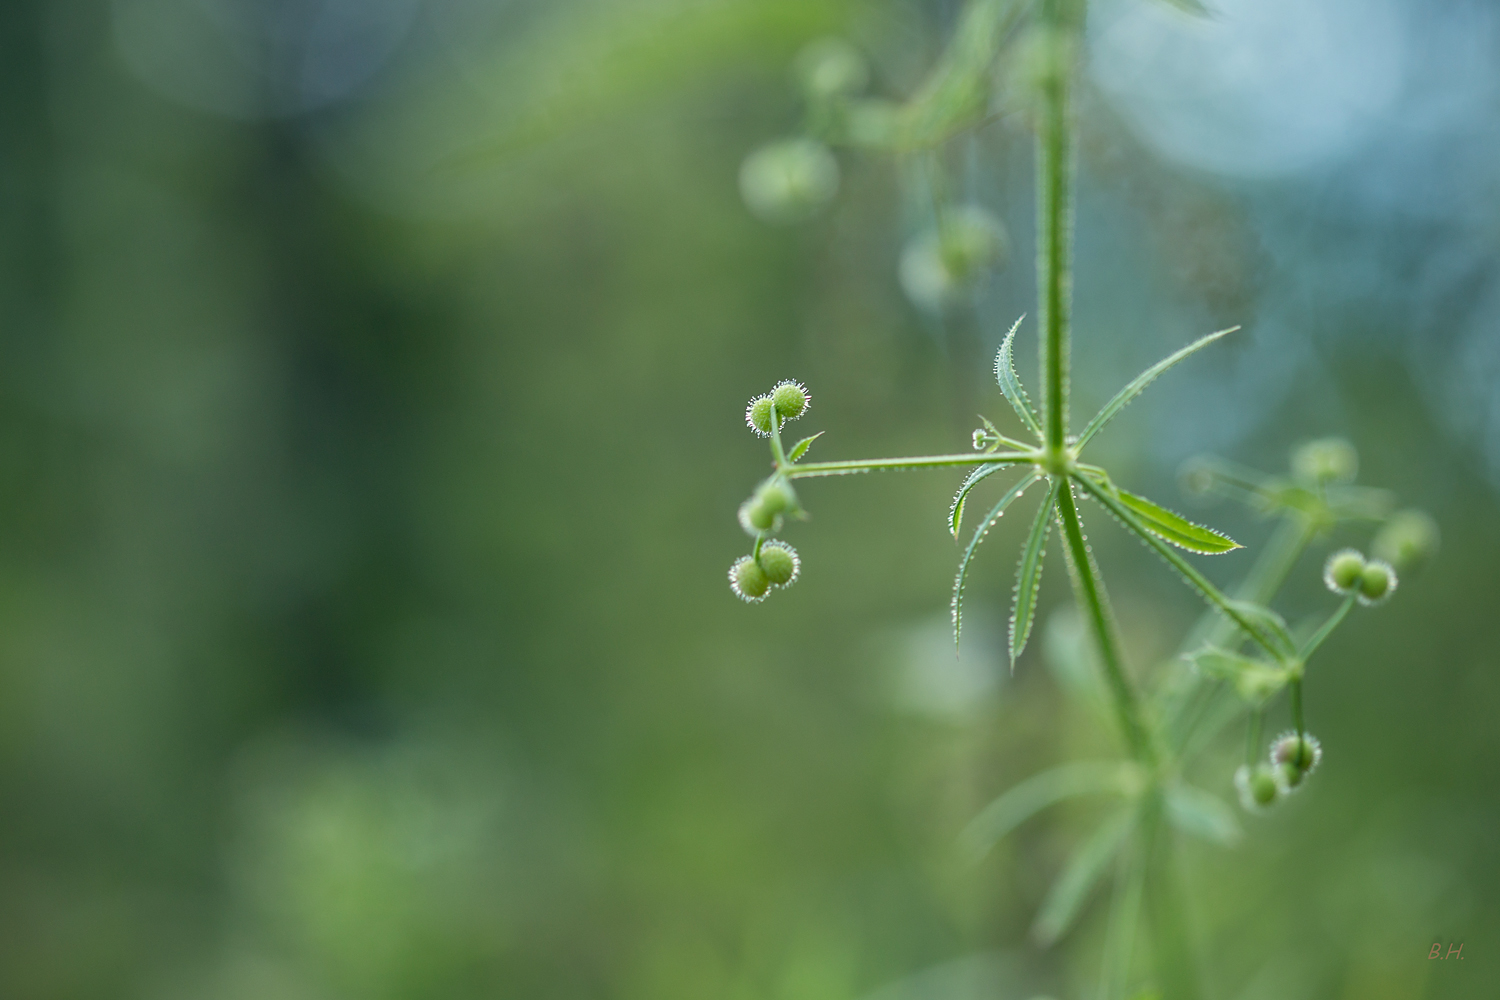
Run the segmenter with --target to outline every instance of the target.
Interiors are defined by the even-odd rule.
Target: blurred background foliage
[[[723,574],[746,544],[733,515],[766,461],[741,419],[744,400],[784,376],[808,382],[820,458],[963,449],[979,409],[1007,423],[987,362],[1003,330],[1032,307],[1030,134],[1012,114],[944,147],[948,176],[1007,226],[1011,260],[973,304],[935,316],[907,304],[896,277],[902,245],[926,225],[921,171],[885,157],[841,154],[842,189],[830,212],[801,228],[763,226],[740,203],[735,176],[748,150],[799,128],[791,58],[811,38],[839,33],[868,55],[877,94],[911,94],[953,27],[957,3],[925,0],[7,0],[0,21],[0,995],[34,1000],[475,997],[785,1000],[1083,997],[1094,983],[1100,907],[1057,949],[1029,945],[1025,928],[1088,812],[1063,809],[1028,824],[975,870],[956,857],[955,834],[992,796],[1053,761],[1111,752],[1114,733],[1086,699],[1066,699],[1077,629],[1055,569],[1043,589],[1044,632],[1012,679],[1000,665],[1010,559],[980,560],[962,660],[952,656],[946,608],[955,553],[942,523],[957,474],[893,474],[807,484],[803,582],[762,607],[735,602]],[[1203,331],[1240,322],[1246,331],[1167,378],[1099,441],[1121,480],[1193,512],[1173,481],[1180,461],[1205,449],[1276,472],[1297,440],[1341,433],[1361,449],[1362,477],[1435,514],[1448,545],[1388,606],[1334,637],[1308,683],[1308,715],[1327,755],[1313,788],[1251,828],[1238,850],[1185,849],[1214,996],[1229,1000],[1493,997],[1500,926],[1496,568],[1500,563],[1500,278],[1496,261],[1500,20],[1480,0],[1225,0],[1209,23],[1121,0],[1094,7],[1083,96],[1075,406],[1089,410],[1126,377]],[[1171,654],[1195,600],[1094,511],[1096,542],[1137,666]],[[1240,742],[1230,733],[1194,779],[1227,795]],[[1293,616],[1325,605],[1314,552],[1281,609]],[[1223,507],[1201,514],[1254,547],[1267,525]],[[1429,961],[1432,943],[1466,943],[1463,961]]]

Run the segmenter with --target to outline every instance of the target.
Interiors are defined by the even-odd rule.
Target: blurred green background
[[[20,998],[533,998],[882,1000],[1093,996],[1103,907],[1054,950],[1028,943],[1030,919],[1090,813],[1087,803],[1033,820],[975,869],[955,854],[956,833],[993,796],[1051,762],[1114,751],[1108,720],[1064,696],[1045,655],[1067,641],[1068,592],[1056,551],[1043,590],[1043,634],[1010,677],[1001,650],[1018,523],[1001,523],[972,579],[963,659],[954,660],[946,616],[956,554],[943,522],[958,474],[890,474],[806,484],[802,582],[755,607],[734,600],[723,574],[747,546],[733,513],[767,467],[742,407],[780,377],[808,383],[819,459],[962,450],[979,412],[1006,417],[988,362],[1003,330],[1032,306],[1030,139],[1023,116],[1004,116],[944,150],[959,192],[1006,222],[1011,258],[973,305],[935,317],[908,304],[895,277],[901,248],[927,221],[910,163],[841,152],[842,190],[827,214],[799,228],[762,225],[740,203],[735,176],[747,151],[799,128],[790,59],[810,38],[839,33],[870,58],[877,94],[907,96],[941,49],[959,5],[933,0],[7,0],[0,16],[0,996]],[[1200,513],[1174,484],[1178,464],[1203,450],[1278,472],[1297,440],[1341,433],[1360,447],[1362,478],[1434,513],[1446,547],[1389,605],[1336,634],[1309,680],[1308,715],[1327,755],[1311,790],[1250,828],[1239,849],[1183,849],[1213,996],[1227,1000],[1483,998],[1499,984],[1497,492],[1500,487],[1499,21],[1484,2],[1227,2],[1208,28],[1123,0],[1095,8],[1082,106],[1075,408],[1089,411],[1137,370],[1200,333],[1238,322],[1246,331],[1163,380],[1099,440],[1118,478],[1260,545],[1268,526],[1228,506]],[[1093,536],[1138,667],[1170,654],[1198,607],[1151,556],[1100,520]],[[1227,797],[1241,742],[1233,729],[1192,777]],[[1317,572],[1325,548],[1309,556],[1284,599],[1288,615],[1326,607]],[[1432,943],[1464,943],[1463,961],[1429,961]],[[1231,580],[1240,553],[1206,565]]]

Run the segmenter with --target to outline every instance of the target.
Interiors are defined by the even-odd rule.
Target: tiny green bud
[[[772,422],[771,418],[773,403],[771,395],[764,395],[753,398],[746,407],[746,423],[758,435],[764,437],[769,436],[772,431]]]
[[[1321,485],[1331,483],[1349,483],[1355,479],[1358,469],[1358,455],[1352,444],[1344,439],[1335,437],[1313,440],[1300,445],[1292,452],[1291,463],[1292,471],[1297,478],[1310,485]]]
[[[739,177],[741,194],[749,209],[764,221],[781,224],[803,221],[818,213],[836,194],[839,184],[838,162],[826,145],[813,139],[795,138],[772,143],[753,152],[743,162]]]
[[[1397,585],[1397,577],[1393,567],[1381,560],[1372,560],[1366,564],[1359,581],[1359,602],[1365,605],[1371,606],[1381,603],[1394,591]]]
[[[1365,558],[1355,549],[1345,549],[1334,553],[1325,563],[1324,580],[1329,589],[1337,593],[1346,595],[1352,592],[1360,585],[1366,566]]]
[[[784,380],[774,387],[771,396],[777,413],[783,421],[794,419],[805,413],[810,401],[806,388],[800,383],[790,380]]]
[[[813,41],[803,48],[793,63],[796,74],[809,98],[819,100],[852,97],[863,91],[868,84],[869,72],[863,56],[853,45],[841,38],[829,37]]]
[[[1311,773],[1321,761],[1322,753],[1320,742],[1309,734],[1304,734],[1299,738],[1297,733],[1289,731],[1281,735],[1273,742],[1270,753],[1270,758],[1273,764],[1290,766],[1303,775]]]
[[[972,443],[974,450],[983,450],[990,445],[991,439],[988,431],[982,428],[973,430]]]
[[[772,584],[766,573],[751,556],[744,556],[735,562],[728,573],[732,591],[744,601],[752,603],[763,600]]]
[[[1273,769],[1264,763],[1253,768],[1242,764],[1236,771],[1234,780],[1243,808],[1251,812],[1263,811],[1274,804],[1281,792],[1280,786]]]
[[[762,545],[759,557],[760,567],[771,584],[777,587],[786,587],[794,583],[800,573],[800,560],[795,550],[785,542],[775,541]]]
[[[1439,544],[1440,535],[1438,527],[1433,518],[1423,511],[1412,509],[1398,512],[1389,519],[1376,535],[1372,545],[1372,553],[1403,572],[1418,568],[1435,554]]]
[[[1299,787],[1306,776],[1306,772],[1289,763],[1285,763],[1276,766],[1274,770],[1275,777],[1282,793],[1288,794]]]

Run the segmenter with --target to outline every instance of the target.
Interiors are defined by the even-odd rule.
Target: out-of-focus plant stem
[[[1082,5],[1072,0],[1043,0],[1040,10],[1043,51],[1037,114],[1036,163],[1039,306],[1040,310],[1044,448],[1058,476],[1070,473],[1067,437],[1074,165],[1072,93],[1076,44],[1082,24]],[[1162,810],[1163,762],[1136,687],[1124,667],[1103,582],[1091,557],[1070,483],[1058,493],[1057,514],[1069,556],[1075,597],[1091,626],[1114,710],[1130,753],[1151,782],[1144,796],[1143,857],[1148,865],[1147,894],[1158,976],[1168,1000],[1196,1000],[1196,972]]]

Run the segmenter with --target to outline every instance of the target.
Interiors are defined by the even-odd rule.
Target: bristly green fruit
[[[772,533],[779,530],[784,512],[796,510],[797,498],[789,483],[779,476],[774,476],[759,485],[753,495],[742,504],[739,510],[739,520],[745,531],[753,537],[765,533]]]
[[[772,533],[779,529],[781,522],[780,512],[772,509],[762,502],[762,498],[758,494],[743,503],[739,509],[738,517],[742,527],[752,537],[765,533]]]
[[[742,197],[751,211],[765,222],[788,224],[803,221],[815,215],[834,198],[839,186],[839,170],[837,160],[827,146],[813,139],[795,138],[769,144],[750,154],[742,165],[739,178]]]
[[[771,587],[771,580],[761,566],[750,556],[744,556],[734,563],[729,572],[729,579],[732,591],[743,600],[749,603],[759,602],[764,599]]]
[[[1270,758],[1273,764],[1294,767],[1303,775],[1310,774],[1321,763],[1322,751],[1320,743],[1315,736],[1304,733],[1300,738],[1296,732],[1288,732],[1281,735],[1272,745],[1270,752]]]
[[[1397,586],[1397,577],[1393,567],[1381,560],[1373,560],[1366,563],[1359,581],[1359,602],[1365,605],[1371,606],[1381,603],[1387,599]]]
[[[793,507],[795,503],[795,496],[790,487],[784,480],[773,478],[759,487],[753,500],[764,509],[774,515],[779,514]]]
[[[1307,773],[1292,764],[1286,763],[1275,766],[1273,772],[1281,793],[1288,794],[1300,787]]]
[[[805,387],[801,383],[791,380],[784,380],[774,387],[771,396],[777,414],[784,421],[795,419],[803,414],[810,404],[810,398]]]
[[[1343,484],[1354,481],[1358,471],[1358,455],[1352,444],[1341,438],[1334,437],[1309,441],[1294,449],[1291,459],[1292,471],[1298,479],[1310,485]]]
[[[1337,593],[1346,595],[1354,591],[1360,583],[1366,567],[1366,562],[1362,554],[1353,549],[1345,549],[1332,554],[1325,563],[1324,580],[1329,589]]]
[[[1002,264],[1008,252],[1009,242],[1002,223],[991,213],[976,204],[943,210],[934,229],[913,239],[902,252],[899,268],[899,278],[903,289],[914,304],[929,311],[936,312],[963,303],[983,286],[992,270]]]
[[[1388,562],[1401,572],[1417,569],[1434,555],[1439,545],[1440,533],[1435,520],[1424,511],[1412,509],[1398,512],[1390,518],[1375,536],[1371,548],[1373,555]]]
[[[759,558],[760,568],[771,584],[780,588],[788,587],[797,579],[800,569],[800,560],[794,548],[783,542],[778,541],[767,543],[761,547]]]
[[[772,409],[774,404],[770,395],[764,395],[753,398],[746,407],[746,423],[758,436],[767,437],[772,433]]]
[[[1252,768],[1247,765],[1240,766],[1233,777],[1242,806],[1246,811],[1257,812],[1267,809],[1274,804],[1281,793],[1281,789],[1275,773],[1270,766],[1262,764]]]

